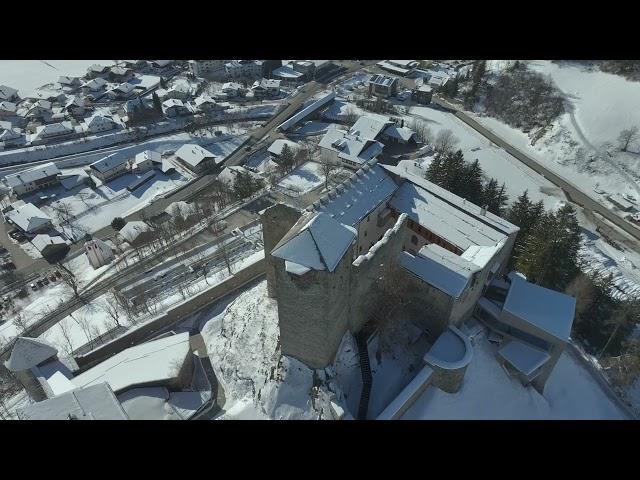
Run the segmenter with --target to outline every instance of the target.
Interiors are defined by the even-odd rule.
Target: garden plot
[[[299,196],[309,192],[324,183],[324,176],[321,171],[321,164],[309,161],[298,167],[278,182],[278,188],[284,193],[290,196]]]

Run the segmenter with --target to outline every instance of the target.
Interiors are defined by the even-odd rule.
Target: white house
[[[183,101],[187,100],[191,97],[193,92],[191,87],[188,83],[182,82],[175,82],[170,88],[166,90],[164,97],[166,99],[172,99],[170,98],[178,99]]]
[[[238,96],[243,86],[239,84],[234,82],[228,82],[223,84],[221,90],[224,95],[228,98],[232,98]]]
[[[13,194],[18,196],[54,185],[58,183],[61,172],[54,162],[45,164],[15,174],[7,175],[4,180],[7,186],[11,189]]]
[[[15,116],[17,111],[17,107],[16,104],[9,101],[0,101],[0,118],[6,118],[10,117]]]
[[[135,89],[135,86],[130,83],[125,82],[120,84],[116,87],[106,92],[106,96],[113,100],[122,99],[126,99],[132,96]]]
[[[222,107],[217,104],[214,99],[207,95],[202,95],[195,98],[194,102],[193,102],[197,110],[204,112],[211,112],[217,110],[222,110]]]
[[[175,152],[176,157],[186,166],[191,170],[196,172],[200,172],[213,165],[220,163],[221,160],[212,153],[200,146],[195,144],[185,144]]]
[[[183,115],[191,113],[189,110],[180,99],[171,99],[165,100],[162,104],[162,108],[165,115],[169,117],[174,117]]]
[[[96,114],[88,118],[83,122],[85,131],[95,133],[113,130],[113,129],[117,128],[117,124],[112,118],[100,114]]]
[[[161,163],[161,157],[160,153],[153,151],[149,150],[145,150],[145,151],[138,153],[134,158],[132,162],[132,170],[133,170],[139,173],[145,172],[153,168],[156,163]]]
[[[0,85],[0,101],[6,101],[13,102],[19,99],[18,90],[4,85]]]
[[[255,98],[273,97],[277,97],[280,93],[280,88],[281,80],[271,79],[264,79],[255,81],[251,89],[253,93]]]
[[[209,75],[215,79],[226,78],[226,70],[225,66],[226,60],[191,60],[188,62],[190,71],[196,76]]]
[[[232,60],[224,65],[228,78],[232,79],[251,78],[258,78],[262,76],[263,62],[259,60]]]
[[[5,219],[9,221],[22,231],[22,232],[32,234],[46,231],[52,228],[52,219],[41,210],[31,203],[27,203],[5,213]]]
[[[73,127],[69,121],[63,121],[65,122],[54,123],[47,125],[43,125],[36,128],[36,132],[32,139],[32,143],[35,141],[44,141],[48,139],[56,137],[57,138],[65,136],[73,135],[75,131]]]
[[[113,251],[110,246],[100,239],[93,239],[85,243],[84,247],[87,258],[92,267],[96,269],[111,262],[114,257]]]
[[[77,96],[70,96],[67,101],[62,110],[67,112],[73,116],[81,116],[85,114],[85,108],[86,106],[84,101],[81,97]]]
[[[321,151],[321,155],[330,159],[336,164],[341,163],[348,167],[357,169],[363,166],[367,162],[375,158],[382,153],[383,148],[383,144],[373,139],[350,133],[348,131],[337,129],[331,129],[324,135],[319,143]]]
[[[72,90],[80,87],[82,83],[80,79],[78,77],[60,76],[58,80],[58,84],[63,88],[67,88],[68,90]]]
[[[86,91],[98,92],[106,88],[108,82],[102,78],[95,78],[82,85],[82,89]]]
[[[105,182],[118,176],[127,173],[129,168],[129,163],[126,157],[115,152],[89,165],[89,171],[103,182]]]

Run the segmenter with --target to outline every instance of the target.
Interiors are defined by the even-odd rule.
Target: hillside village
[[[0,85],[0,350],[2,355],[0,413],[2,419],[165,420],[220,419],[631,419],[640,413],[638,326],[640,318],[640,197],[613,177],[635,175],[633,166],[602,181],[606,190],[571,180],[512,134],[504,135],[515,113],[493,106],[492,88],[508,70],[515,79],[526,66],[475,60],[130,60],[91,65],[83,77],[63,77],[24,96],[13,86]],[[545,108],[562,96],[547,82]],[[631,136],[620,156],[631,155],[638,139]]]

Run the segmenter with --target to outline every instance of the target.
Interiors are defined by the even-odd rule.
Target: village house
[[[20,98],[17,90],[13,88],[4,85],[0,85],[0,102],[8,101],[9,102],[17,102]]]
[[[102,78],[95,78],[83,84],[81,88],[85,94],[92,92],[100,92],[104,90],[108,84],[106,80]]]
[[[136,154],[134,158],[131,163],[132,171],[139,173],[143,173],[150,170],[154,168],[157,163],[161,163],[161,157],[160,153],[150,150],[146,150],[137,154]]]
[[[60,88],[66,89],[66,91],[73,91],[79,88],[82,84],[81,78],[76,77],[60,76],[57,83],[62,87]]]
[[[396,95],[398,87],[398,79],[395,77],[385,75],[375,74],[368,80],[369,94],[384,98],[388,98]]]
[[[127,158],[123,155],[117,153],[117,152],[109,155],[89,165],[88,169],[90,173],[100,179],[103,183],[129,172],[129,163]]]
[[[47,100],[38,100],[26,109],[23,115],[26,118],[30,120],[39,120],[52,115],[52,103]]]
[[[85,252],[88,260],[94,269],[97,269],[108,264],[113,260],[114,256],[112,248],[106,243],[100,239],[94,238],[84,244]]]
[[[37,234],[31,241],[32,245],[39,251],[43,258],[51,260],[58,260],[64,257],[70,249],[69,245],[67,243],[61,236],[57,235],[52,236],[45,234]]]
[[[180,162],[193,172],[197,173],[201,173],[220,163],[223,159],[217,157],[212,153],[200,146],[195,144],[184,144],[174,153]]]
[[[233,98],[238,96],[242,90],[242,85],[234,82],[227,82],[222,85],[221,90],[222,94],[227,98]]]
[[[264,78],[256,81],[252,86],[251,89],[255,98],[276,97],[280,94],[280,87],[281,81],[273,79],[269,80]]]
[[[162,102],[162,107],[164,114],[168,117],[174,117],[191,114],[190,110],[184,105],[184,104],[181,100],[172,98]]]
[[[271,72],[271,77],[275,79],[281,80],[282,85],[294,86],[299,84],[304,83],[304,73],[297,71],[289,64],[281,66],[275,69]]]
[[[361,135],[352,134],[345,130],[336,128],[334,129],[329,129],[319,142],[321,156],[330,160],[333,164],[337,165],[341,164],[348,168],[354,169],[358,169],[363,166],[367,162],[376,158],[382,153],[384,145],[378,141],[371,138],[367,138]]]
[[[60,182],[60,177],[61,173],[55,163],[51,162],[13,174],[7,175],[4,179],[5,184],[10,188],[13,195],[19,196],[46,188],[51,186],[56,185]]]
[[[109,70],[108,66],[104,66],[99,64],[95,64],[90,66],[87,68],[87,73],[84,78],[94,79],[101,76],[106,74]]]
[[[385,60],[377,63],[377,65],[381,68],[395,74],[402,76],[406,76],[410,74],[413,70],[417,68],[419,64],[416,60]]]
[[[432,87],[426,84],[422,84],[411,90],[412,100],[423,105],[427,105],[431,103],[433,91]]]
[[[60,139],[74,135],[76,132],[70,121],[59,122],[46,125],[38,126],[35,133],[32,137],[31,142],[45,143],[51,139]]]
[[[134,95],[135,91],[135,86],[130,83],[124,82],[112,89],[107,91],[106,94],[107,97],[112,100],[125,100],[129,98]]]
[[[210,112],[219,111],[223,109],[222,107],[218,105],[214,99],[207,95],[202,95],[195,98],[193,103],[196,109],[202,112]]]
[[[17,111],[17,107],[16,104],[9,101],[0,101],[0,118],[9,118],[15,116]]]
[[[146,244],[156,235],[152,228],[146,223],[142,221],[128,221],[125,225],[118,233],[119,236],[131,246],[136,247]]]
[[[167,89],[164,95],[164,99],[178,99],[184,102],[192,97],[193,93],[192,89],[188,83],[182,82],[175,82],[171,87]]]
[[[263,62],[259,60],[232,60],[224,65],[228,78],[233,79],[249,79],[253,80],[262,76]]]
[[[271,144],[267,150],[271,158],[271,160],[279,164],[281,163],[281,159],[280,159],[284,146],[287,145],[291,151],[292,154],[295,154],[299,147],[295,142],[289,140],[283,139],[277,139]]]
[[[223,79],[227,76],[225,65],[227,60],[190,60],[188,63],[190,71],[194,76],[201,76],[205,75],[209,76],[213,79]]]
[[[90,117],[86,118],[83,123],[84,131],[92,133],[98,133],[112,130],[117,128],[118,125],[111,117],[100,114],[95,114]]]
[[[133,76],[133,71],[129,68],[118,66],[114,66],[109,70],[108,75],[109,80],[115,82],[125,82]]]
[[[77,96],[72,96],[68,98],[68,99],[63,108],[63,111],[66,112],[75,117],[80,117],[86,114],[86,106],[85,102],[81,97]]]
[[[0,129],[0,141],[5,147],[23,145],[26,139],[24,133],[21,129],[17,128],[9,128],[7,129]]]
[[[47,231],[53,228],[52,219],[36,206],[30,203],[25,204],[4,212],[5,220],[16,226],[21,232],[28,234],[34,234]]]

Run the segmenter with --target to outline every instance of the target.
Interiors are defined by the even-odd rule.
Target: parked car
[[[41,281],[42,281],[44,285],[49,285],[50,282],[49,281],[47,278],[48,277],[43,277]]]
[[[38,290],[38,288],[36,284],[35,283],[31,283],[30,286],[30,288],[34,291]]]
[[[154,281],[156,281],[165,277],[166,277],[167,273],[166,271],[164,272],[159,273],[154,276]]]

